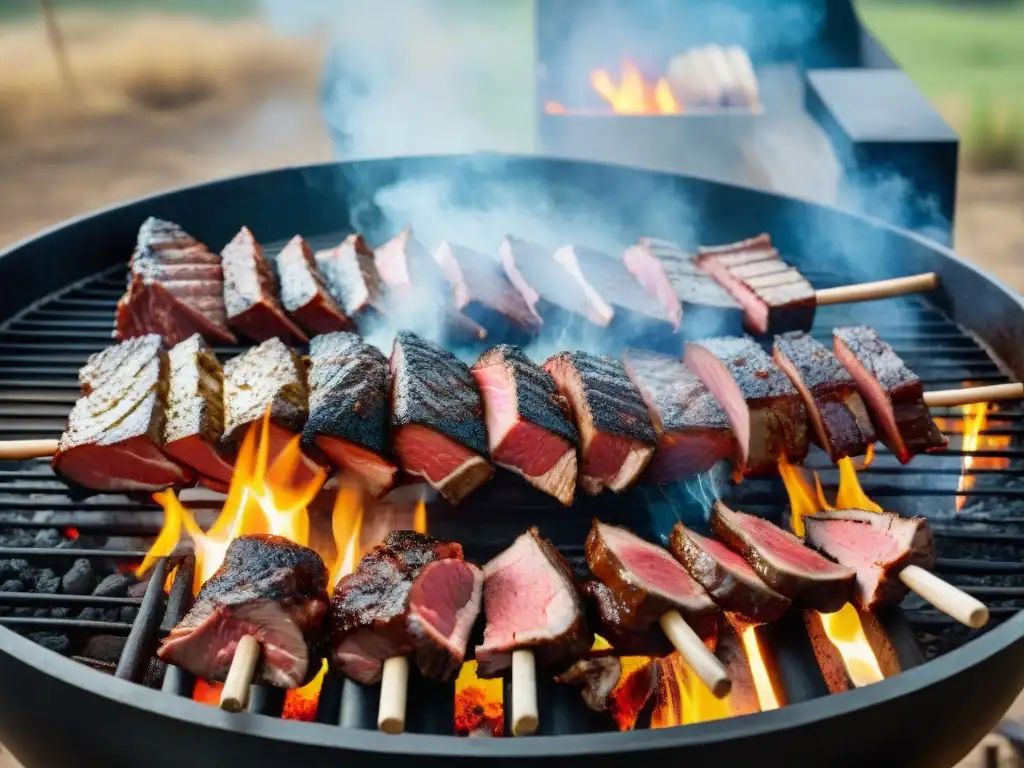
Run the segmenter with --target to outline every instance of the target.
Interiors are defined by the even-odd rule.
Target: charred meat
[[[356,570],[341,579],[335,589],[331,604],[332,619],[330,661],[339,672],[361,683],[374,683],[380,680],[384,661],[389,657],[414,653],[420,672],[434,679],[449,680],[457,673],[463,661],[470,633],[480,609],[483,581],[483,572],[463,559],[461,546],[411,531],[396,531],[388,534],[383,542],[362,558]]]
[[[173,345],[198,332],[212,341],[235,343],[236,339],[228,329],[224,299],[224,279],[219,257],[175,223],[150,217],[144,222],[139,231],[135,250],[130,262],[130,276],[128,290],[117,304],[115,338],[123,340],[152,333],[161,336],[166,344]]]
[[[859,608],[866,611],[900,603],[909,591],[898,578],[899,571],[909,564],[929,569],[934,566],[935,558],[932,531],[923,517],[904,518],[896,514],[853,509],[824,511],[803,517],[808,542],[837,562],[856,570],[856,601]]]
[[[356,474],[371,494],[378,497],[387,493],[394,484],[397,468],[388,457],[388,424],[390,417],[388,397],[388,361],[378,349],[353,333],[340,332],[313,337],[310,346],[310,365],[308,375],[309,397],[309,417],[303,430],[303,444],[313,450],[319,449],[335,467]]]
[[[609,709],[611,695],[617,685],[622,674],[622,663],[617,656],[607,656],[590,659],[579,660],[563,673],[555,677],[556,682],[580,688],[582,697],[587,707],[593,712],[604,712]]]
[[[513,650],[532,649],[539,665],[561,671],[585,655],[593,643],[593,635],[588,627],[568,564],[548,540],[541,538],[535,527],[517,538],[513,544],[484,567],[484,608],[486,619],[483,643],[475,649],[478,675],[485,678],[498,676],[511,666]]]
[[[337,248],[317,252],[314,256],[315,263],[323,278],[325,287],[343,312],[350,318],[359,318],[384,312],[385,289],[374,259],[373,252],[359,233],[348,236]]]
[[[553,377],[558,390],[568,401],[579,432],[581,464],[579,482],[585,492],[595,494],[606,488],[618,493],[632,485],[651,461],[657,440],[651,419],[639,390],[630,379],[622,363],[610,357],[583,352],[563,352],[550,358],[543,366]]]
[[[559,500],[564,506],[572,503],[576,484],[577,468],[576,448],[579,438],[567,401],[556,389],[555,382],[549,373],[537,365],[519,348],[504,344],[485,352],[470,371],[479,386],[484,408],[485,420],[491,458],[496,464],[519,474],[531,485]]]
[[[775,472],[780,455],[794,462],[802,461],[808,450],[806,409],[798,391],[755,341],[748,337],[725,337],[686,343],[685,364],[701,379],[725,410],[738,441],[739,453],[738,471],[747,474],[765,474]]]
[[[233,240],[222,250],[221,259],[224,275],[224,300],[229,324],[248,338],[260,342],[276,337],[282,339],[285,343],[302,344],[308,342],[308,337],[285,315],[277,297],[277,285],[272,268],[251,231],[243,226]]]
[[[79,379],[83,393],[88,394],[102,385],[111,377],[134,377],[147,365],[164,351],[164,340],[157,334],[148,334],[144,336],[135,337],[111,346],[89,356],[86,363],[79,371]]]
[[[281,301],[285,310],[302,329],[311,334],[327,333],[352,329],[353,324],[340,308],[327,290],[317,269],[313,253],[306,241],[297,234],[276,257],[276,265],[281,288]]]
[[[875,429],[885,444],[902,463],[907,463],[918,453],[929,453],[946,450],[948,442],[936,426],[924,401],[921,381],[906,365],[889,344],[882,340],[874,330],[866,326],[854,326],[834,329],[834,347],[837,358],[853,377],[862,396],[867,402]]]
[[[844,457],[864,455],[875,439],[875,432],[866,408],[852,377],[842,366],[830,350],[802,331],[795,331],[775,337],[773,359],[779,367],[790,379],[801,395],[810,418],[812,439],[836,461]]]
[[[671,483],[708,470],[719,461],[736,459],[737,451],[736,439],[726,414],[706,385],[678,359],[642,350],[627,350],[623,356],[625,367],[647,406],[658,439],[657,450],[644,476],[645,481],[657,484]]]
[[[487,437],[483,420],[483,406],[477,385],[467,366],[449,352],[407,331],[401,331],[396,336],[390,362],[392,406],[392,445],[401,465],[406,472],[423,478],[453,505],[458,503],[493,476],[493,468],[487,459]]]
[[[741,556],[718,541],[700,535],[677,523],[673,529],[670,540],[670,550],[687,571],[708,593],[719,607],[728,612],[738,614],[748,623],[765,623],[777,620],[788,608],[791,601],[768,586]]]
[[[262,649],[253,682],[283,688],[297,688],[313,676],[320,668],[319,644],[328,606],[326,566],[318,554],[283,537],[259,534],[237,537],[228,547],[223,564],[202,587],[190,611],[166,638],[156,654],[161,660],[176,665],[205,680],[221,682],[225,679],[239,641],[246,635],[255,636]]]
[[[731,510],[719,501],[714,504],[710,521],[712,530],[719,539],[742,556],[767,585],[779,593],[807,607],[826,613],[836,612],[852,597],[856,573],[852,568],[832,562],[806,546],[799,538],[762,518]]]
[[[629,604],[623,604],[610,588],[595,578],[583,581],[580,585],[580,594],[584,604],[589,625],[610,644],[617,655],[661,657],[671,654],[675,649],[657,623],[638,628],[630,627]],[[706,634],[701,637],[713,648],[715,637],[712,623],[705,623],[700,626]]]

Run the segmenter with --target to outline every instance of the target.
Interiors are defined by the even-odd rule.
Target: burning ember
[[[598,69],[590,72],[590,85],[610,107],[612,113],[624,115],[669,115],[682,113],[682,107],[674,95],[666,78],[660,77],[653,82],[646,79],[635,62],[627,58],[623,61],[621,77],[617,83],[615,79],[606,69]],[[563,105],[550,101],[546,106],[546,111],[553,114],[561,114],[569,112]]]
[[[961,440],[962,462],[955,504],[956,512],[961,511],[966,503],[969,490],[974,489],[977,479],[976,470],[1003,470],[1009,465],[1009,459],[1005,457],[981,456],[977,455],[977,451],[1002,451],[1009,447],[1011,438],[1007,435],[982,435],[988,425],[989,412],[998,413],[998,405],[994,403],[976,403],[960,406],[962,415]],[[936,417],[934,420],[939,428],[945,432],[955,432],[955,419],[947,417]],[[971,382],[965,382],[964,386],[972,386]]]
[[[458,736],[479,737],[502,737],[504,728],[503,682],[500,678],[492,679],[481,679],[476,674],[476,662],[470,661],[463,664],[455,683],[455,731]]]

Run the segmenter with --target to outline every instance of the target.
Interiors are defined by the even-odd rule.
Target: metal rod
[[[140,683],[158,642],[158,632],[164,612],[163,587],[166,576],[167,559],[161,558],[153,569],[143,600],[142,606],[129,634],[115,671],[115,677]]]
[[[77,549],[73,547],[61,548],[34,548],[0,547],[0,558],[42,558],[46,557],[95,558],[107,558],[115,560],[142,560],[147,553],[145,551],[119,550]]]
[[[120,622],[108,622],[32,617],[7,617],[0,617],[0,625],[15,629],[37,630],[44,631],[61,631],[78,630],[89,631],[97,634],[128,635],[134,625]]]
[[[144,601],[140,598],[55,594],[31,592],[0,592],[0,604],[23,604],[56,605],[125,607],[130,606],[141,606]]]

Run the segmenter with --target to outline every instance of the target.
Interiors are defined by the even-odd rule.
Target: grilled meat
[[[388,457],[388,424],[390,417],[388,397],[388,362],[378,349],[353,333],[340,332],[313,337],[310,345],[309,394],[309,417],[303,430],[303,443],[307,448],[322,451],[334,466],[357,475],[371,494],[378,497],[387,493],[394,484],[397,468]]]
[[[602,637],[610,643],[616,654],[626,656],[663,657],[673,653],[675,649],[657,623],[637,628],[628,626],[630,621],[629,606],[618,599],[614,591],[597,579],[589,579],[580,584],[580,594],[583,600],[589,625]],[[714,645],[714,635],[711,623],[705,622],[698,625],[705,633],[703,640]]]
[[[926,519],[921,517],[905,518],[893,513],[879,513],[857,509],[824,511],[803,517],[808,542],[838,562],[856,571],[856,601],[859,608],[866,611],[900,603],[909,590],[898,578],[899,571],[911,564],[928,569],[934,567],[935,557],[932,533]]]
[[[788,608],[791,601],[768,586],[742,557],[718,541],[700,535],[677,523],[673,529],[670,540],[670,550],[691,576],[703,587],[722,610],[740,615],[746,623],[765,623],[777,620]]]
[[[851,599],[856,575],[853,569],[830,561],[803,544],[799,538],[761,518],[731,510],[719,501],[713,507],[710,522],[713,533],[729,547],[737,552],[747,561],[766,584],[777,592],[806,607],[827,613],[835,612]]]
[[[563,352],[550,358],[543,367],[552,375],[559,392],[568,400],[580,435],[581,465],[579,483],[585,492],[595,494],[607,487],[617,493],[631,486],[648,465],[654,453],[657,437],[649,414],[638,389],[628,376],[622,363],[609,357],[582,352]]]
[[[296,235],[276,257],[276,265],[281,288],[281,301],[285,310],[302,329],[311,334],[326,333],[353,329],[353,324],[340,308],[327,290],[317,269],[312,250],[301,236]]]
[[[144,336],[135,337],[111,346],[89,356],[86,363],[79,371],[79,379],[83,393],[88,394],[99,387],[111,377],[133,378],[156,357],[163,353],[164,349],[163,339],[157,334],[148,334]]]
[[[123,362],[132,355],[115,352],[93,356],[87,366],[91,391],[75,403],[52,461],[54,471],[67,480],[93,490],[110,492],[155,491],[171,486],[190,485],[195,479],[195,474],[163,453],[167,398],[167,355],[162,345],[144,345],[149,358],[144,363],[138,355],[141,345],[126,341],[136,353],[131,366]]]
[[[114,337],[122,340],[154,333],[160,335],[168,345],[173,345],[197,332],[213,341],[235,343],[236,339],[228,329],[223,296],[224,280],[219,258],[175,223],[150,217],[141,225],[135,250],[130,262],[130,278],[127,293],[118,301]]]
[[[287,317],[278,301],[276,281],[271,267],[253,233],[243,226],[233,240],[222,250],[221,258],[224,274],[224,299],[228,322],[232,327],[254,341],[260,342],[277,337],[290,344],[305,344],[309,338]]]
[[[165,639],[156,654],[161,660],[176,665],[205,680],[221,682],[225,679],[239,641],[246,635],[253,635],[263,649],[252,682],[283,688],[297,688],[319,671],[321,629],[328,610],[327,569],[318,553],[282,537],[258,534],[238,537],[228,546],[223,564],[202,587],[190,611]]]
[[[642,350],[627,350],[622,358],[630,377],[639,390],[648,409],[658,440],[658,447],[644,477],[644,481],[657,484],[671,483],[708,470],[720,460],[733,460],[737,454],[736,439],[725,412],[705,384],[678,359]]]
[[[489,337],[495,340],[513,338],[519,335],[536,333],[541,327],[540,319],[533,313],[523,297],[510,282],[505,274],[500,262],[480,253],[447,241],[442,241],[434,253],[434,259],[440,267],[452,290],[454,307],[474,322],[488,329]]]
[[[681,312],[682,330],[688,339],[742,334],[744,314],[739,304],[705,272],[697,267],[693,256],[682,252],[677,243],[651,238],[641,238],[638,243],[625,251],[622,257],[627,268],[653,298],[666,308],[670,317],[675,317],[677,311]]]
[[[382,313],[385,301],[385,289],[375,262],[373,252],[359,233],[348,236],[337,248],[316,252],[314,259],[326,287],[343,312],[350,318],[360,318]]]
[[[737,438],[739,449],[738,472],[748,474],[767,474],[775,471],[779,457],[783,455],[792,462],[802,461],[808,450],[806,409],[798,391],[753,339],[746,337],[725,337],[686,343],[685,363],[705,384],[725,410]]]
[[[531,361],[519,348],[503,344],[484,353],[470,371],[479,386],[483,403],[490,453],[495,463],[521,475],[527,482],[567,505],[572,503],[576,483],[577,467],[576,447],[580,441],[567,401],[557,391],[551,375]]]
[[[707,272],[735,298],[744,309],[746,327],[753,333],[780,333],[796,330],[808,331],[812,325],[816,306],[816,295],[813,287],[797,270],[782,261],[766,233],[754,238],[721,246],[699,248],[697,264]]]
[[[164,429],[165,451],[179,462],[197,471],[202,482],[217,490],[226,491],[230,484],[234,467],[222,453],[221,439],[224,427],[223,371],[214,353],[201,337],[197,334],[171,348],[169,355],[170,377],[167,420]]]
[[[864,455],[875,439],[875,432],[866,408],[852,377],[840,364],[830,350],[802,331],[794,331],[774,338],[773,360],[790,379],[801,395],[810,418],[812,439],[836,461],[844,457]]]
[[[622,673],[622,663],[617,656],[607,656],[578,661],[565,672],[555,677],[556,682],[581,688],[582,697],[587,707],[593,712],[606,712],[609,708],[611,695],[618,683]]]
[[[569,567],[554,546],[540,535],[536,528],[531,528],[484,567],[484,609],[487,620],[482,644],[475,649],[478,675],[485,678],[498,676],[511,666],[512,651],[531,648],[539,665],[561,671],[588,652],[593,642],[593,635],[587,625]]]
[[[541,245],[507,236],[500,245],[499,252],[502,265],[509,280],[523,298],[531,311],[541,322],[556,320],[575,315],[584,318],[601,327],[607,327],[612,321],[614,310],[597,294],[587,290],[554,269],[552,252]]]
[[[463,661],[470,633],[480,609],[484,575],[477,567],[464,561],[460,545],[410,531],[393,531],[361,560],[356,570],[339,581],[332,599],[331,662],[339,672],[361,683],[377,683],[381,678],[383,663],[389,657],[414,653],[420,672],[431,678],[448,681],[457,673]]]
[[[452,504],[456,504],[493,476],[493,468],[487,460],[487,437],[483,421],[483,406],[476,383],[467,366],[449,352],[407,331],[401,331],[396,336],[390,362],[392,406],[392,445],[403,469],[410,474],[422,477]]]
[[[902,463],[907,463],[914,455],[946,450],[948,442],[936,426],[924,401],[921,381],[905,364],[888,344],[882,340],[874,330],[866,326],[853,326],[834,329],[834,349],[839,360],[852,376],[862,396],[867,402],[875,429],[884,443]]]

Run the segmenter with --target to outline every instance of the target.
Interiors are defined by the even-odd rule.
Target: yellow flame
[[[841,655],[851,681],[858,687],[881,681],[885,677],[866,635],[858,612],[852,604],[847,603],[843,608],[833,614],[819,614],[824,630]]]
[[[590,79],[591,86],[608,104],[614,113],[629,115],[678,114],[682,112],[682,108],[672,92],[668,83],[664,78],[660,78],[653,84],[647,82],[634,61],[627,59],[623,62],[621,81],[617,84],[610,74],[602,68],[591,72]],[[548,111],[556,113],[562,111],[559,105],[548,104]]]
[[[836,507],[840,509],[861,509],[876,512],[882,512],[883,508],[868,497],[860,485],[852,460],[848,457],[841,459],[838,463],[840,480],[836,500]]]
[[[716,698],[704,683],[693,672],[679,654],[675,652],[659,661],[659,693],[658,702],[652,713],[651,728],[660,728],[704,722],[727,718],[733,714],[727,697],[723,699]]]
[[[767,711],[779,708],[780,702],[771,680],[760,645],[756,627],[752,626],[745,629],[741,634],[743,645],[751,672],[761,711]]]

